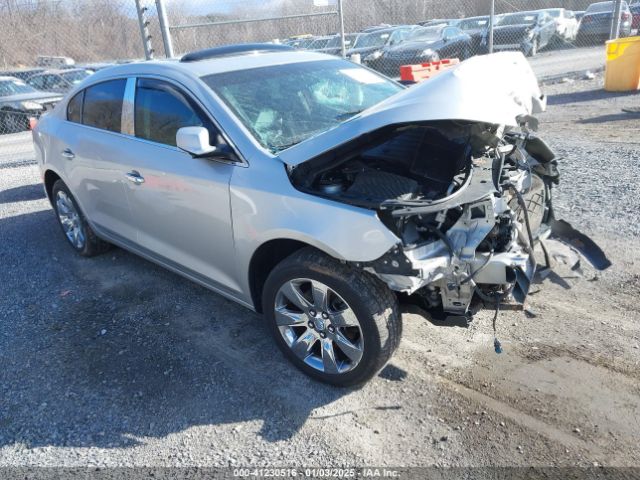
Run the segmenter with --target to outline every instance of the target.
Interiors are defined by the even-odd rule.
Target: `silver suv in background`
[[[40,121],[33,134],[46,192],[68,242],[80,255],[93,256],[117,244],[263,314],[269,329],[285,355],[300,369],[319,380],[342,386],[362,384],[381,369],[398,346],[402,331],[399,298],[411,299],[435,316],[469,317],[479,308],[521,308],[536,268],[533,246],[543,241],[550,250],[552,228],[568,236],[580,234],[552,216],[551,193],[559,178],[555,156],[541,140],[529,133],[530,115],[544,108],[545,100],[525,59],[518,52],[476,57],[426,83],[408,89],[371,70],[332,56],[295,50],[285,46],[256,44],[217,48],[189,54],[180,60],[133,63],[100,71],[83,81],[55,110]],[[602,253],[582,235],[582,244],[593,247],[587,253],[601,269],[608,265]]]

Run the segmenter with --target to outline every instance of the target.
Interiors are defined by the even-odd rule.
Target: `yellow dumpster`
[[[605,83],[604,88],[608,91],[623,91],[636,90],[640,89],[640,36],[635,36],[606,41],[607,53]]]

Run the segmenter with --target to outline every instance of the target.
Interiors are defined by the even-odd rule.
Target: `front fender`
[[[296,240],[318,248],[336,259],[357,262],[366,262],[378,259],[401,240],[379,220],[376,212],[310,195],[296,190],[291,184],[283,165],[275,159],[254,163],[248,168],[240,168],[234,172],[230,187],[230,199],[233,223],[234,240],[238,261],[238,282],[246,284],[248,293],[248,275],[250,260],[259,247],[269,241],[279,239]]]

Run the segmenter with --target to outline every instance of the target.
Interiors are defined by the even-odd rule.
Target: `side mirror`
[[[194,126],[190,127],[183,127],[178,130],[176,136],[176,143],[177,147],[197,157],[207,156],[216,152],[217,148],[210,145],[209,131],[205,128],[200,126]]]

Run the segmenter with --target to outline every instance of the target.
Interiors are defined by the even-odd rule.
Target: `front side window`
[[[83,124],[94,127],[115,132],[121,132],[121,123],[123,99],[126,83],[126,79],[118,79],[104,82],[88,87],[85,91],[84,102],[82,112],[82,116]]]
[[[209,75],[201,78],[227,105],[250,131],[259,143],[273,152],[277,152],[334,127],[372,106],[402,90],[401,86],[382,76],[344,60],[325,60],[264,67]]]
[[[138,79],[135,98],[135,133],[136,137],[167,145],[176,146],[176,135],[179,128],[194,126],[202,126],[208,129],[210,134],[210,142],[215,145],[217,141],[216,131],[204,113],[186,96],[170,83],[152,79]]]

